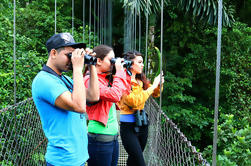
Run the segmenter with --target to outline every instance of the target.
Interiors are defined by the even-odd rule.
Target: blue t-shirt
[[[69,91],[66,86],[64,82],[57,77],[51,74],[44,71],[40,71],[34,79],[32,85],[32,96],[39,113],[45,135],[48,140],[47,151],[45,157],[47,162],[53,165],[58,166],[79,166],[85,162],[86,162],[89,157],[88,152],[88,143],[86,121],[85,116],[78,113],[67,110],[62,109],[55,106],[55,102],[58,96],[60,96],[64,91]],[[68,76],[67,78],[72,82],[74,82]]]

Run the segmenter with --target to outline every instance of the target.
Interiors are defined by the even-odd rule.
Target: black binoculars
[[[128,68],[130,68],[132,64],[132,61],[125,60],[122,62],[123,66],[123,67]],[[117,59],[115,58],[113,58],[110,60],[111,64],[115,64]]]
[[[135,117],[136,126],[139,127],[143,125],[148,125],[148,121],[146,113],[144,110],[138,110],[137,112],[136,110]]]
[[[132,74],[130,70],[129,70],[132,65],[132,61],[126,60],[125,59],[122,63],[123,67],[127,69],[128,70],[126,70],[129,76],[133,75]],[[110,60],[111,64],[115,65],[113,64],[115,64],[117,59],[115,58],[113,58]],[[112,72],[114,75],[116,73],[116,69],[114,68]]]
[[[96,65],[97,61],[97,58],[92,56],[88,54],[85,54],[84,56],[85,60],[84,63],[88,65]],[[67,57],[71,59],[72,55],[71,53],[70,53],[66,55],[69,56]]]

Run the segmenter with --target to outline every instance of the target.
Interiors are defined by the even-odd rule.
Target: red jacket
[[[98,74],[99,82],[100,95],[100,99],[98,103],[91,106],[86,106],[86,111],[88,115],[89,120],[94,120],[98,121],[102,123],[106,126],[108,119],[109,111],[113,103],[115,103],[119,102],[123,94],[129,94],[131,87],[130,83],[131,79],[129,75],[124,71],[117,71],[113,78],[113,82],[112,87],[108,87],[108,84],[109,80],[105,78],[107,74]],[[87,88],[88,88],[89,80],[89,75],[84,76],[84,83],[86,87]]]

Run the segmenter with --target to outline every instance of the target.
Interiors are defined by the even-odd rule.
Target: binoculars
[[[140,126],[144,125],[148,125],[148,121],[146,113],[144,110],[138,110],[137,112],[136,110],[135,117],[136,126],[140,127]]]
[[[85,60],[84,63],[88,65],[96,65],[97,61],[97,58],[90,55],[89,54],[85,54],[84,56]],[[71,58],[72,56],[72,54],[70,53],[66,55],[69,57],[67,58]]]
[[[128,68],[130,68],[132,64],[132,61],[124,60],[122,63],[123,67]],[[111,64],[115,64],[117,59],[115,58],[113,58],[110,60]]]
[[[132,65],[132,61],[126,60],[125,59],[122,63],[123,67],[127,69],[126,70],[129,76],[133,75],[132,74],[130,70],[129,70]],[[112,65],[113,64],[114,65],[115,64],[117,59],[116,58],[112,58],[110,61]],[[116,73],[116,69],[114,68],[112,72],[114,75]]]

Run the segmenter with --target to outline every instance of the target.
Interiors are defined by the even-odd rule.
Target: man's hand
[[[80,69],[82,72],[84,65],[84,60],[85,50],[83,49],[76,49],[72,52],[71,63],[72,61],[73,71],[75,70],[73,69],[77,70],[75,69]]]

